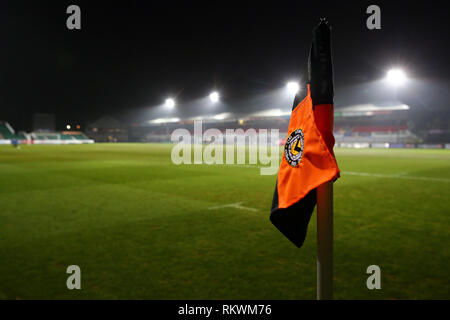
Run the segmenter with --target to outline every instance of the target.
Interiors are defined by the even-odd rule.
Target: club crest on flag
[[[293,167],[298,166],[302,158],[304,146],[304,135],[302,129],[299,128],[293,131],[290,135],[286,141],[284,149],[284,153],[286,161]]]

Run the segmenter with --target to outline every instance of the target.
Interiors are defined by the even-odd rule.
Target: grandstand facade
[[[8,122],[0,121],[0,144],[14,143],[41,144],[73,144],[103,142],[146,142],[167,143],[171,142],[171,133],[177,129],[186,129],[193,137],[194,131],[194,122],[201,119],[203,132],[209,129],[219,129],[224,135],[227,129],[237,130],[242,129],[247,136],[255,134],[247,130],[254,129],[257,133],[263,129],[268,130],[275,129],[279,130],[279,141],[271,141],[271,143],[283,144],[287,134],[291,110],[273,109],[255,112],[241,113],[224,112],[215,114],[181,118],[172,117],[151,119],[127,125],[107,115],[88,125],[85,132],[77,131],[65,131],[59,132],[42,128],[30,133],[15,131]],[[450,148],[450,124],[448,118],[432,116],[426,119],[413,113],[408,105],[397,103],[384,103],[377,105],[369,103],[335,108],[334,133],[337,147],[411,148],[415,147],[434,148]]]
[[[337,146],[344,147],[374,147],[379,148],[404,147],[450,148],[450,129],[445,126],[437,131],[441,134],[439,139],[430,134],[430,130],[421,130],[411,116],[410,108],[405,104],[395,104],[378,106],[371,104],[358,105],[335,109],[335,123],[334,132]],[[170,142],[171,134],[175,129],[182,128],[193,134],[195,120],[202,120],[202,131],[212,128],[218,129],[224,134],[227,129],[241,129],[245,131],[251,128],[256,130],[265,129],[278,129],[280,133],[280,144],[283,144],[288,129],[290,112],[279,112],[273,115],[267,112],[256,114],[244,115],[224,114],[183,119],[173,118],[163,118],[132,124],[130,134],[130,140],[140,142]]]
[[[376,146],[405,145],[413,145],[423,142],[419,136],[411,131],[409,117],[409,107],[405,105],[399,105],[384,107],[380,107],[373,105],[363,105],[339,109],[335,114],[335,122],[334,133],[337,144],[343,146],[350,146],[353,144]]]
[[[79,131],[47,132],[43,132],[41,131],[28,133],[22,132],[16,132],[9,123],[4,121],[0,121],[0,144],[69,144],[73,144],[94,143],[94,140],[90,139],[83,133]]]

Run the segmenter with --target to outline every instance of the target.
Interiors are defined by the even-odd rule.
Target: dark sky
[[[80,123],[84,125],[106,113],[127,121],[142,118],[151,107],[162,103],[167,96],[176,96],[178,101],[189,101],[207,95],[213,87],[218,88],[230,108],[242,108],[238,101],[282,86],[292,78],[305,79],[307,58],[313,26],[319,17],[326,16],[332,24],[336,93],[382,78],[390,66],[399,65],[404,67],[409,75],[441,89],[437,92],[448,92],[450,74],[448,65],[449,47],[449,32],[448,11],[444,1],[391,1],[387,2],[343,1],[251,1],[119,1],[1,1],[0,8],[0,63],[0,120],[7,120],[17,129],[30,130],[32,114],[38,112],[55,113],[59,129],[66,123]],[[71,4],[80,5],[82,13],[82,28],[79,32],[66,29],[66,7]],[[373,31],[366,29],[366,9],[369,4],[377,4],[381,7],[382,30]],[[432,104],[441,108],[447,107],[448,100],[436,93]],[[422,100],[413,98],[410,104],[423,104]]]

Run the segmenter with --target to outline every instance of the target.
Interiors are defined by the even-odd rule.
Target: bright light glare
[[[174,99],[170,98],[169,98],[165,100],[165,106],[171,109],[175,107],[175,103]]]
[[[386,81],[390,84],[394,86],[398,86],[403,85],[406,81],[407,79],[405,74],[402,70],[398,69],[392,69],[388,71],[386,77]]]
[[[149,123],[158,124],[172,123],[179,122],[180,120],[180,118],[173,117],[171,118],[161,118],[150,120]]]
[[[230,113],[224,112],[226,113],[223,113],[217,114],[213,116],[213,119],[218,120],[223,120],[230,117]]]
[[[209,96],[210,100],[214,103],[218,102],[219,100],[219,93],[217,92],[212,92]]]
[[[70,125],[66,125],[66,127],[69,131],[71,128],[71,126]]]
[[[299,90],[300,88],[298,83],[293,81],[289,82],[288,82],[286,86],[289,92],[293,94],[296,94]]]

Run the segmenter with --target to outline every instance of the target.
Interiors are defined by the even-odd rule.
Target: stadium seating
[[[10,125],[10,124],[4,121],[0,121],[0,138],[2,144],[12,143],[13,140],[19,140],[19,143],[49,144],[66,144],[93,143],[94,141],[88,138],[84,133],[80,132],[72,132],[68,131],[60,132],[33,132],[28,134],[21,132],[16,132]]]
[[[399,120],[382,119],[376,122],[358,119],[346,119],[337,123],[334,130],[337,143],[415,143],[419,139],[409,129],[405,121]],[[280,134],[281,139],[285,137],[288,127],[288,118],[277,117],[270,119],[262,118],[260,119],[254,118],[243,121],[235,120],[202,122],[202,128],[203,132],[208,129],[213,128],[220,130],[223,134],[228,129],[241,129],[246,130],[252,128],[257,131],[261,129],[278,129]],[[177,129],[182,128],[187,130],[193,135],[193,122],[179,122],[177,123],[171,123],[141,126],[133,129],[133,134],[137,141],[160,142],[170,142],[170,133]]]
[[[55,134],[35,134],[35,139],[42,140],[54,140],[58,139],[58,136]]]
[[[403,131],[407,130],[407,125],[403,124],[405,125],[394,125],[374,126],[359,126],[352,129],[352,132],[394,132]]]
[[[9,123],[2,121],[0,121],[0,131],[1,139],[16,140],[22,140],[26,139],[25,135],[22,133],[16,133],[13,128],[9,125]]]
[[[84,140],[89,139],[88,137],[83,134],[77,134],[73,135],[74,138],[80,140]]]
[[[56,132],[49,132],[41,133],[43,132],[40,132],[36,133],[32,133],[31,136],[34,140],[90,140],[87,136],[82,133],[71,134]]]

